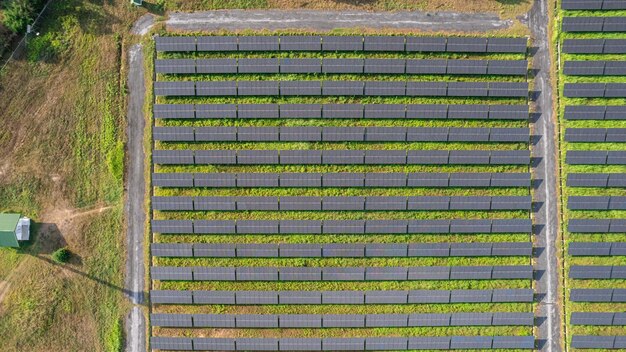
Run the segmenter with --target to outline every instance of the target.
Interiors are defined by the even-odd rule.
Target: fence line
[[[0,69],[1,73],[12,59],[14,59],[16,54],[21,48],[25,48],[26,38],[27,40],[28,33],[25,33],[22,37],[20,41],[18,43],[16,47],[8,57]],[[31,25],[33,29],[43,15],[43,14],[47,9],[49,5],[49,4],[53,2],[53,0],[48,0],[36,18],[29,24]]]

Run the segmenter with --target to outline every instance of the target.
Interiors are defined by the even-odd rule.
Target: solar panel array
[[[610,264],[622,264],[620,257],[626,255],[623,243],[626,230],[626,199],[619,189],[626,186],[626,176],[621,165],[626,165],[626,127],[621,121],[626,119],[626,111],[621,98],[626,97],[626,62],[619,56],[626,53],[626,17],[621,13],[608,11],[626,9],[626,2],[619,0],[562,0],[562,10],[582,10],[595,12],[576,13],[577,17],[569,17],[571,13],[563,12],[562,66],[565,77],[562,102],[565,107],[563,114],[564,136],[566,154],[564,172],[567,180],[564,200],[566,207],[564,217],[568,219],[566,237],[567,249],[566,264],[568,277],[566,289],[570,292],[565,310],[572,313],[568,329],[571,340],[568,349],[597,349],[606,350],[624,347],[623,337],[607,336],[615,333],[602,327],[612,325],[615,310],[622,309],[614,303],[626,301],[623,289],[624,267]],[[596,290],[590,287],[605,287]]]
[[[412,327],[435,326],[441,327],[450,326],[534,326],[534,317],[532,313],[431,313],[429,314],[366,314],[271,314],[266,315],[246,314],[151,314],[152,325],[162,327],[229,328],[354,328],[377,327]]]
[[[397,164],[402,165],[524,165],[530,164],[530,150],[367,150],[226,150],[153,150],[153,163],[164,165],[179,165],[192,164],[201,165],[208,164],[231,165],[354,165],[362,164],[371,165]]]
[[[416,119],[429,120],[433,119],[468,120],[527,120],[529,116],[529,110],[528,105],[494,105],[477,104],[473,105],[455,104],[154,104],[154,117],[158,119],[260,119],[318,119],[322,118],[343,119]]]
[[[436,337],[378,337],[356,338],[195,338],[173,337],[151,337],[150,342],[154,349],[164,350],[187,351],[193,350],[208,351],[369,351],[392,350],[430,350],[435,349],[439,350],[494,349],[534,349],[535,341],[532,336],[490,336],[486,337],[478,336],[440,336]]]
[[[222,96],[356,96],[390,96],[433,97],[443,96],[452,97],[495,97],[526,98],[528,94],[528,82],[458,82],[394,81],[385,82],[375,81],[240,81],[154,81],[154,92],[156,96],[169,96],[173,97],[192,96],[217,97]],[[614,93],[612,88],[607,87],[607,94],[617,94],[622,91],[618,87]]]
[[[214,188],[254,188],[258,187],[271,188],[279,187],[292,188],[383,187],[409,187],[414,188],[423,187],[434,188],[457,187],[478,187],[482,188],[493,187],[531,187],[531,173],[351,173],[343,172],[341,173],[194,173],[152,173],[152,184],[156,187],[167,188],[171,187],[186,188],[191,187]],[[620,176],[612,176],[614,182],[621,180]],[[610,184],[607,176],[604,185]]]
[[[370,142],[493,142],[502,143],[507,142],[528,143],[530,132],[529,128],[460,128],[450,127],[425,128],[385,127],[316,127],[303,126],[299,127],[153,127],[153,137],[154,141],[179,142],[284,142],[343,142],[347,141]],[[621,131],[615,131],[612,135],[619,137],[626,134]]]
[[[626,32],[626,17],[605,17],[596,16],[592,17],[563,17],[562,26],[562,32],[603,32],[607,33],[612,32]]]
[[[466,60],[444,59],[433,60],[421,59],[309,59],[287,58],[280,59],[252,58],[238,59],[155,59],[155,73],[160,74],[216,74],[257,73],[284,73],[288,74],[297,73],[333,73],[344,74],[348,73],[369,74],[419,74],[462,75],[518,75],[525,76],[528,71],[528,60]]]
[[[562,0],[561,5],[562,10],[626,10],[626,3],[622,0]]]
[[[291,291],[287,290],[275,291],[247,291],[243,290],[233,291],[221,291],[217,290],[205,291],[165,290],[154,290],[150,292],[152,304],[165,305],[215,304],[226,305],[356,305],[403,304],[449,304],[472,303],[532,303],[534,299],[533,289],[485,289],[483,290],[405,290],[401,291],[393,290],[371,291]],[[609,302],[611,297],[609,292]]]
[[[239,36],[157,37],[152,134],[150,293],[153,349],[230,350],[397,350],[452,349],[534,349],[533,232],[531,213],[536,206],[531,199],[530,144],[537,139],[528,127],[530,112],[526,38],[459,38],[392,36]],[[293,329],[288,338],[271,338],[260,329]],[[229,329],[225,338],[200,338],[213,335],[208,329]],[[354,328],[371,338],[349,337],[342,328]],[[406,328],[422,336],[406,337]],[[476,336],[487,326],[489,336]]]
[[[230,244],[157,243],[151,244],[151,254],[156,257],[186,257],[247,258],[263,257],[278,258],[331,258],[408,257],[463,257],[486,256],[532,256],[532,242],[486,242],[484,243],[430,243],[376,244],[372,243],[354,244],[316,244],[312,243],[302,244]],[[614,253],[622,253],[625,247],[616,245]],[[609,244],[608,254],[611,250],[611,244]]]
[[[151,220],[152,232],[163,234],[291,234],[418,234],[447,234],[480,233],[484,234],[493,233],[531,233],[533,227],[529,219],[485,219],[483,220]]]
[[[497,38],[429,37],[346,36],[246,36],[166,37],[155,37],[156,47],[157,52],[175,52],[208,51],[224,52],[235,51],[358,51],[412,52],[456,52],[479,53],[526,53],[527,38]]]

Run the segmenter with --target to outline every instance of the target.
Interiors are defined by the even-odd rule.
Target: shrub
[[[60,263],[64,263],[68,262],[71,257],[71,252],[66,248],[61,248],[52,253],[52,258],[55,262]]]
[[[33,1],[29,0],[10,0],[5,7],[3,16],[4,18],[4,25],[11,31],[15,33],[23,32],[31,21],[34,12]]]

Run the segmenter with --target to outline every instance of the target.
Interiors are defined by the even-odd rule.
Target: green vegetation
[[[71,251],[69,249],[65,248],[61,248],[52,253],[51,257],[55,262],[60,263],[65,263],[69,261],[72,255]]]

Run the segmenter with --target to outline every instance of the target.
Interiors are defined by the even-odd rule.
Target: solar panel
[[[360,81],[323,81],[322,84],[322,96],[362,96],[364,93],[364,89],[365,83]]]
[[[496,303],[501,302],[533,302],[534,294],[532,289],[495,289],[493,291],[492,302]]]
[[[489,83],[485,82],[449,82],[448,84],[447,95],[451,97],[465,97],[474,96],[485,97],[491,94],[491,91],[489,87]]]
[[[527,42],[527,38],[488,38],[487,53],[526,53]]]
[[[195,220],[193,224],[194,229],[193,233],[202,234],[235,234],[235,221],[215,220]]]
[[[448,62],[444,59],[406,59],[406,74],[446,74]]]
[[[488,92],[489,97],[517,97],[524,98],[528,97],[528,93],[529,87],[527,82],[489,82],[489,94]]]
[[[408,280],[448,280],[451,278],[450,275],[451,267],[432,266],[427,267],[410,267],[408,271]]]
[[[237,150],[237,164],[279,164],[279,156],[278,151],[274,150]]]
[[[445,82],[422,82],[408,81],[406,84],[406,96],[446,96],[448,91],[448,84]],[[410,118],[408,112],[407,114],[407,118]]]
[[[196,127],[195,134],[195,141],[199,142],[220,141],[237,141],[237,128],[233,127]],[[246,133],[244,128],[244,137]]]
[[[193,291],[193,298],[194,304],[236,304],[235,296],[235,292],[231,291]]]
[[[407,208],[409,210],[449,210],[450,197],[444,196],[412,196],[408,197]]]
[[[155,187],[193,187],[194,179],[193,174],[189,173],[152,173],[152,185]]]
[[[493,150],[491,152],[489,164],[494,165],[504,165],[508,164],[510,165],[514,164],[519,165],[526,165],[530,164],[530,155],[529,151],[525,150]]]
[[[238,36],[238,47],[239,51],[279,51],[279,37],[275,36]]]
[[[573,98],[592,97],[604,97],[605,91],[605,83],[566,83],[564,87],[564,96]]]
[[[280,328],[322,328],[322,315],[316,314],[282,314],[279,318]],[[281,338],[281,347],[283,341]]]
[[[154,210],[159,210],[164,211],[173,210],[188,211],[193,210],[193,197],[164,197],[152,196],[152,206]]]
[[[237,81],[237,96],[268,96],[279,95],[279,81]]]
[[[364,183],[365,175],[362,173],[327,173],[322,175],[322,183],[324,187],[363,187]]]
[[[450,325],[450,313],[445,313],[443,314],[409,314],[407,326],[412,327],[422,327],[429,326],[427,327],[438,326],[446,326],[446,327]]]
[[[491,181],[492,175],[489,173],[450,173],[449,176],[449,187],[489,187]]]
[[[323,316],[323,325],[325,328],[329,328],[333,327],[338,328],[352,328],[365,327],[365,315],[353,314],[328,314]]]
[[[279,60],[276,58],[238,58],[238,73],[279,73]]]
[[[297,164],[322,164],[322,151],[316,150],[280,150],[280,164],[284,165]]]
[[[197,38],[197,51],[238,51],[238,40],[236,36],[201,36]]]
[[[258,244],[240,243],[242,244],[237,244],[236,249],[237,253],[237,257],[244,257],[259,258],[264,257],[275,258],[279,257],[279,249],[277,244]]]
[[[405,117],[405,104],[364,104],[364,117],[367,118],[377,119],[382,118],[400,119]]]
[[[365,296],[363,292],[355,291],[323,291],[321,304],[364,304],[365,300]]]
[[[322,351],[363,351],[365,347],[365,339],[361,338],[327,338],[322,341]]]
[[[626,24],[624,20],[624,17],[604,17],[604,23],[601,31],[604,32],[622,32],[626,31]]]
[[[528,72],[528,60],[489,60],[487,71],[486,73],[490,75],[512,75],[525,76]]]
[[[601,17],[564,17],[562,23],[562,32],[602,32],[605,18]]]
[[[188,267],[156,267],[152,266],[154,267],[150,267],[150,275],[152,280],[171,281],[192,281],[193,279],[192,269]]]
[[[306,173],[308,174],[300,173],[282,173],[280,176],[280,187],[322,187],[322,175],[318,173]]]
[[[322,93],[322,82],[318,81],[282,81],[280,84],[280,95],[285,96],[320,96]]]
[[[321,73],[321,59],[300,59],[284,58],[280,60],[280,73]]]
[[[171,119],[191,119],[195,117],[193,104],[154,104],[153,109],[154,117],[158,119]]]
[[[236,272],[235,268],[231,267],[193,267],[193,277],[194,281],[236,281]]]
[[[365,210],[379,210],[392,211],[390,210],[398,211],[407,210],[407,197],[394,197],[386,196],[378,197],[374,196],[366,197]]]
[[[236,151],[233,150],[229,151],[221,150],[195,150],[195,164],[237,164]]]
[[[238,68],[237,59],[196,59],[196,67],[197,73],[208,74],[235,74],[238,72]]]
[[[192,351],[193,347],[192,338],[168,337],[150,337],[150,344],[153,349],[162,350]]]
[[[365,226],[365,233],[371,234],[374,233],[402,234],[407,234],[407,221],[399,220],[368,220]]]
[[[282,196],[280,199],[280,211],[318,211],[322,210],[321,199],[320,197],[304,196]]]
[[[318,351],[322,351],[322,340],[318,338],[281,338],[279,346],[280,351],[312,351],[310,350]]]
[[[328,234],[364,234],[365,228],[365,222],[360,220],[325,220],[323,223],[323,233]]]
[[[451,243],[450,246],[450,256],[472,257],[473,256],[491,256],[492,244],[490,243]]]
[[[608,210],[609,208],[610,196],[569,196],[567,204],[569,210]]]
[[[450,326],[491,326],[492,318],[492,313],[455,313],[451,315]]]
[[[451,336],[450,349],[491,349],[492,343],[492,336]]]
[[[602,5],[603,1],[601,0],[563,0],[560,7],[564,10],[598,10],[602,9]]]
[[[363,51],[363,37],[359,36],[322,36],[322,51]]]
[[[489,105],[489,119],[494,120],[527,120],[529,116],[529,109],[527,105]]]
[[[418,304],[435,303],[450,303],[450,291],[446,290],[410,290],[408,297],[408,303],[411,304],[420,303]]]
[[[368,141],[396,142],[402,142],[406,141],[406,128],[400,127],[368,127],[365,136],[365,140]]]
[[[430,233],[434,234],[439,233],[443,233],[445,234],[450,233],[450,220],[410,220],[408,224],[408,234],[425,233]]]
[[[236,281],[278,281],[279,273],[278,268],[262,267],[238,267],[236,270]]]
[[[259,351],[278,351],[278,339],[274,338],[236,338],[236,347],[238,351],[252,351],[250,350]]]
[[[573,54],[591,54],[593,53],[600,54],[604,51],[605,39],[565,39],[563,42],[563,52]]]
[[[408,297],[408,291],[391,291],[385,290],[383,291],[367,291],[365,294],[365,304],[406,304]]]
[[[196,74],[196,63],[194,59],[156,59],[154,62],[154,69],[157,74]]]
[[[196,37],[186,37],[182,36],[174,37],[168,37],[156,36],[155,38],[156,50],[162,52],[183,52],[196,51]]]
[[[387,351],[400,350],[406,350],[408,346],[408,339],[403,337],[375,337],[373,338],[367,338],[365,342],[365,350],[370,351],[382,351],[389,350]]]
[[[404,173],[365,173],[365,187],[407,187],[407,175]]]
[[[279,127],[237,127],[237,140],[241,142],[244,141],[279,141]]]
[[[279,249],[280,257],[297,257],[297,258],[314,257],[312,258],[322,257],[322,246],[318,244],[281,244]],[[281,231],[282,229],[282,222],[281,224]]]
[[[573,279],[611,279],[612,266],[591,266],[571,265],[569,272],[569,277]]]
[[[476,105],[448,105],[448,119],[488,119],[489,115],[490,105],[478,104]]]
[[[151,220],[151,225],[153,233],[170,234],[188,234],[193,233],[193,224],[191,220]]]
[[[491,221],[487,220],[450,220],[450,233],[491,233]]]
[[[447,61],[447,74],[473,75],[483,75],[487,74],[488,60],[454,60],[452,59]]]
[[[445,150],[409,150],[407,153],[407,164],[418,164],[433,165],[442,164],[440,165],[448,164],[449,158],[449,152]]]
[[[623,1],[619,0],[604,0],[602,5],[602,9],[605,10],[622,10],[626,9],[626,5]]]
[[[321,44],[321,37],[317,36],[280,36],[280,51],[319,51],[322,49]]]
[[[407,255],[408,246],[405,244],[365,244],[365,257],[406,257]]]
[[[279,108],[277,104],[239,104],[237,107],[237,113],[239,118],[279,118]]]
[[[448,141],[452,142],[456,141],[467,142],[486,142],[490,140],[490,130],[486,128],[462,128],[450,127],[449,132]]]
[[[477,150],[453,150],[448,153],[450,154],[449,159],[449,164],[490,164],[490,155],[489,151]]]
[[[614,345],[615,337],[613,336],[600,336],[578,335],[573,335],[570,344],[572,348],[589,349],[612,349]]]
[[[399,81],[368,81],[364,83],[364,96],[404,96],[406,93],[406,83]]]
[[[448,141],[449,137],[449,128],[416,128],[408,127],[406,135],[406,140],[410,142],[415,141],[443,142]]]
[[[370,165],[395,164],[406,164],[407,160],[406,151],[402,150],[366,150],[365,153],[364,163]]]
[[[446,52],[446,38],[440,37],[416,37],[406,36],[406,52]]]
[[[195,257],[205,257],[228,258],[233,258],[237,256],[235,244],[210,244],[198,243],[193,245],[193,251]]]
[[[364,72],[364,59],[348,58],[322,58],[321,71],[328,74],[331,73],[349,73],[360,74]]]
[[[406,117],[413,119],[446,119],[448,116],[448,105],[422,104],[419,105],[415,104],[408,104],[407,107]]]
[[[604,74],[608,76],[621,76],[626,75],[626,62],[624,61],[606,61],[605,69]]]
[[[620,151],[608,151],[607,154],[607,160],[606,164],[609,165],[626,165],[626,152]]]
[[[167,290],[151,290],[150,293],[150,297],[151,303],[156,304],[193,304],[192,291]]]
[[[450,349],[450,345],[451,337],[408,337],[408,350],[446,350]]]
[[[604,40],[604,44],[605,42],[603,53],[608,54],[622,54],[626,53],[626,40],[624,39],[608,39]]]
[[[278,234],[278,226],[279,222],[276,220],[237,220],[237,233],[239,234],[243,233],[252,234]]]
[[[572,325],[581,325],[604,326],[609,326],[613,325],[614,313],[576,312],[572,312],[570,321]]]
[[[365,136],[365,127],[322,127],[322,141],[363,141]]]
[[[361,258],[365,256],[365,245],[361,244],[348,244],[339,243],[335,244],[324,244],[322,247],[322,257],[344,257],[348,258],[352,257],[357,258]]]
[[[278,328],[278,315],[270,314],[272,315],[248,314],[239,314],[235,316],[235,323],[237,328]]]
[[[197,81],[196,84],[196,96],[237,96],[237,82],[233,81]]]
[[[450,300],[451,303],[488,303],[492,302],[492,290],[452,290]]]
[[[364,152],[360,150],[324,150],[322,156],[322,164],[364,164]]]
[[[364,44],[363,51],[369,51],[404,52],[405,50],[405,36],[364,36]]]
[[[494,336],[492,346],[493,349],[531,349],[531,350],[535,348],[535,340],[533,336]]]
[[[533,251],[532,243],[528,242],[497,242],[492,244],[492,249],[491,256],[531,256]]]
[[[617,98],[626,97],[626,86],[625,84],[617,83],[606,83],[606,86],[605,93],[604,97],[608,98],[612,98],[619,97]]]
[[[193,314],[193,327],[203,327],[226,328],[235,328],[235,315],[215,314]]]
[[[455,37],[451,37],[447,39],[447,52],[463,52],[482,53],[487,52],[487,38],[473,38]]]
[[[408,245],[408,251],[407,253],[408,257],[448,257],[450,254],[450,245],[446,243],[429,243],[413,244],[413,243]]]
[[[405,60],[401,59],[364,59],[364,73],[371,74],[405,74]]]
[[[275,304],[279,304],[279,296],[277,292],[269,291],[237,291],[232,293],[236,296],[236,305],[256,305]]]
[[[174,82],[154,81],[154,94],[157,96],[193,96],[196,94],[194,82]]]
[[[238,173],[237,176],[237,187],[279,187],[279,175],[275,173]]]
[[[604,75],[605,61],[565,61],[563,70],[564,74],[569,75],[590,75],[588,76],[597,75]]]

